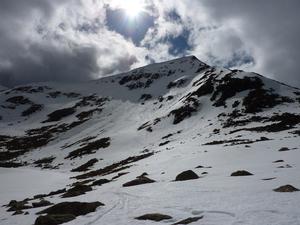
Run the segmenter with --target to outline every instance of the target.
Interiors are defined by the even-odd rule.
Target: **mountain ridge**
[[[27,205],[41,198],[56,204],[70,200],[86,202],[98,200],[105,204],[92,215],[74,219],[72,224],[95,224],[99,219],[104,224],[119,224],[118,219],[124,224],[142,224],[135,218],[143,214],[158,212],[172,214],[174,218],[169,220],[170,224],[192,216],[204,217],[198,222],[234,224],[241,218],[245,224],[252,224],[247,215],[257,216],[263,221],[268,215],[268,206],[281,213],[271,215],[281,224],[296,224],[300,219],[294,207],[299,197],[273,195],[272,190],[282,185],[290,183],[299,188],[300,182],[296,175],[299,167],[300,95],[299,90],[262,76],[255,73],[212,67],[202,62],[193,56],[189,56],[132,70],[128,72],[79,84],[42,83],[5,90],[0,93],[0,168],[7,168],[0,177],[4,180],[15,179],[12,183],[7,182],[0,190],[0,197],[2,201],[30,199],[16,205]],[[0,210],[0,218],[7,224],[33,224],[36,218],[37,208],[17,209],[30,214],[12,217],[3,206]],[[246,178],[231,179],[230,174],[238,170],[249,170],[253,176]],[[37,185],[33,190],[28,186],[17,182],[24,175]],[[180,176],[194,178],[183,182],[173,182],[182,171],[195,171],[197,175],[187,172]],[[287,212],[274,203],[280,201],[291,201]],[[6,194],[9,187],[18,189],[12,195]],[[264,200],[265,204],[258,205],[256,193]],[[53,178],[49,187],[44,186],[48,176]],[[231,209],[223,202],[219,202],[219,198],[227,199]],[[281,218],[282,214],[294,218],[288,221]],[[263,214],[250,212],[259,208]],[[135,187],[126,187],[132,184],[140,184]],[[125,204],[131,204],[131,211]],[[244,200],[249,199],[250,207]],[[18,186],[10,186],[16,182]],[[271,219],[264,222],[270,223]],[[162,191],[162,187],[168,191]]]

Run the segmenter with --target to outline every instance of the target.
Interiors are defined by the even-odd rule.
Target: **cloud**
[[[0,8],[0,83],[11,86],[30,82],[45,81],[78,81],[91,79],[128,70],[148,63],[167,60],[187,54],[194,54],[201,60],[215,66],[223,66],[233,68],[241,68],[257,72],[300,87],[300,79],[298,73],[298,62],[300,58],[300,46],[298,42],[298,37],[300,33],[300,20],[298,10],[300,6],[300,2],[296,0],[283,1],[279,0],[251,1],[227,0],[204,0],[200,1],[192,0],[143,0],[145,6],[144,15],[146,15],[145,26],[139,21],[136,32],[128,32],[117,26],[118,15],[114,14],[112,24],[110,14],[120,11],[120,0],[29,0],[25,1],[9,0],[1,0]]]
[[[215,21],[224,26],[230,27],[236,31],[236,36],[241,39],[245,47],[254,59],[256,63],[248,69],[250,69],[275,78],[295,85],[300,86],[300,79],[298,70],[298,62],[300,58],[300,45],[297,39],[300,34],[300,25],[299,12],[300,2],[296,0],[291,0],[285,1],[275,0],[258,1],[260,0],[248,1],[228,0],[224,1],[208,0],[203,0],[203,5],[209,13],[211,18],[215,18]]]
[[[134,44],[115,32],[109,31],[105,25],[105,14],[104,3],[94,3],[94,1],[59,1],[47,0],[43,1],[35,0],[26,1],[26,5],[18,1],[11,1],[5,0],[0,3],[0,72],[0,82],[7,86],[12,86],[31,82],[50,81],[77,81],[86,80],[113,73],[129,70],[133,64],[137,64],[144,60],[143,54]]]

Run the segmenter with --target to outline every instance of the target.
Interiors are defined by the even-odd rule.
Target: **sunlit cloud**
[[[8,0],[2,0],[0,4],[0,76],[0,82],[7,85],[38,81],[55,80],[63,81],[92,79],[124,71],[150,63],[171,59],[189,54],[196,55],[200,60],[215,66],[224,66],[232,68],[244,68],[272,76],[278,79],[296,80],[300,84],[298,77],[298,60],[300,56],[300,49],[297,38],[299,31],[299,18],[297,10],[300,3],[294,0],[284,3],[278,0],[261,3],[259,0],[244,2],[233,0],[225,0],[221,2],[216,0],[205,0],[201,1],[189,0],[82,0],[75,1],[57,0],[47,0],[41,1],[29,0],[25,3]],[[260,4],[266,5],[267,11],[261,10]],[[284,58],[286,63],[281,63]]]

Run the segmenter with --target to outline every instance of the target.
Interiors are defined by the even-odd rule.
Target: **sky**
[[[9,87],[35,82],[50,81],[66,82],[75,81],[84,81],[122,72],[152,63],[165,61],[188,55],[194,55],[200,60],[212,66],[219,66],[229,68],[236,68],[259,73],[263,75],[289,84],[300,88],[300,76],[298,70],[298,63],[300,59],[300,0],[294,0],[150,0],[18,0],[0,0],[0,84]]]

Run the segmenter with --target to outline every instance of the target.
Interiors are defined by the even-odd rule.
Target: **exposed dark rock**
[[[50,90],[51,88],[47,86],[39,86],[35,87],[29,86],[21,86],[23,87],[19,87],[9,90],[11,91],[9,91],[4,94],[16,93],[20,92],[25,93],[23,92],[31,94],[34,93],[39,93],[43,92],[47,90]]]
[[[79,140],[73,143],[64,145],[62,148],[65,148],[63,149],[71,147],[75,145],[80,144],[80,146],[84,145],[85,144],[89,141],[94,139],[98,137],[95,136],[88,136],[90,137],[86,137]]]
[[[44,164],[48,164],[53,162],[55,158],[56,157],[50,156],[52,157],[46,157],[38,160],[33,163],[34,164],[39,165]]]
[[[150,132],[154,132],[153,131],[152,127],[148,127],[146,130],[146,131],[152,133]]]
[[[180,79],[176,81],[171,81],[167,86],[168,90],[169,89],[177,87],[177,88],[181,87],[185,84],[187,80],[185,79]]]
[[[137,178],[124,184],[123,183],[123,187],[126,187],[140,185],[150,183],[154,183],[155,181],[151,179],[144,176],[141,176]]]
[[[145,129],[146,128],[151,125],[150,122],[150,121],[147,122],[141,125],[138,129],[139,130]]]
[[[19,210],[15,211],[12,215],[12,216],[24,214],[25,213],[21,210]]]
[[[102,112],[102,109],[100,108],[95,108],[97,109],[92,109],[88,111],[84,111],[76,115],[76,117],[80,120],[86,120],[91,118],[95,112],[99,112],[98,113]]]
[[[279,152],[290,151],[290,149],[286,147],[283,147],[278,150]]]
[[[92,186],[102,186],[104,184],[111,182],[111,180],[105,179],[101,179],[94,181],[92,184]]]
[[[82,172],[86,171],[96,163],[98,162],[98,159],[94,158],[92,159],[80,166],[76,168],[71,170],[71,172]]]
[[[5,206],[9,208],[7,210],[8,212],[15,211],[21,211],[25,209],[29,209],[33,207],[30,206],[26,204],[28,204],[28,201],[25,200],[21,201],[11,200],[13,201],[10,201],[8,205]]]
[[[206,169],[213,168],[210,166],[204,166],[200,165],[194,168],[199,169],[205,168]]]
[[[84,146],[69,153],[66,159],[70,158],[72,159],[83,156],[83,155],[92,154],[96,151],[101,148],[107,148],[110,144],[110,139],[111,138],[107,137],[88,143]]]
[[[288,164],[284,165],[286,166],[280,166],[276,168],[292,168],[292,166]]]
[[[295,130],[297,131],[290,132],[293,134],[300,136],[300,130]]]
[[[72,184],[70,185],[73,187],[80,185],[86,185],[90,183],[91,182],[95,181],[95,179],[88,179],[84,180],[75,182]],[[88,185],[91,186],[93,185]]]
[[[42,123],[50,122],[59,121],[63,118],[71,115],[75,113],[76,111],[73,106],[72,108],[68,108],[57,110],[49,114],[48,115],[48,119]]]
[[[92,187],[85,185],[80,184],[78,185],[77,185],[72,188],[67,190],[62,196],[62,198],[66,198],[78,196],[85,194],[87,192],[92,191]]]
[[[283,160],[275,160],[277,161],[273,161],[273,163],[281,163],[285,161]]]
[[[243,103],[245,110],[246,113],[253,113],[260,112],[264,109],[267,108],[271,108],[279,104],[286,102],[291,102],[292,100],[286,97],[283,97],[266,90],[262,89],[257,89],[250,92],[247,97],[244,98]]]
[[[189,102],[186,102],[185,105],[182,106],[177,109],[171,111],[168,116],[174,116],[173,124],[178,124],[187,118],[191,117],[193,113],[197,112],[199,106],[200,106],[199,102],[195,99],[193,98],[189,98]]]
[[[140,175],[136,177],[139,178],[144,177],[149,175],[149,174],[145,172]]]
[[[270,139],[264,137],[260,137],[262,138],[256,140],[242,139],[236,139],[226,140],[222,140],[214,141],[203,144],[204,145],[214,145],[229,144],[230,146],[239,145],[251,144],[257,142],[265,141],[269,141]]]
[[[52,205],[52,203],[46,200],[43,199],[38,202],[33,202],[32,205],[33,208],[43,207],[47,206]]]
[[[175,98],[173,97],[175,96],[170,95],[166,97],[168,98],[165,100],[169,101]]]
[[[240,102],[239,101],[235,101],[232,106],[232,108],[235,108],[239,106]]]
[[[151,126],[154,125],[155,125],[160,122],[161,122],[161,118],[157,118],[155,119],[154,119],[152,123],[149,121],[145,123],[138,128],[138,130],[141,130],[147,128],[146,130],[149,132],[152,132],[153,130]]]
[[[58,224],[66,223],[75,219],[77,217],[71,214],[49,214],[51,215],[40,216],[36,219],[34,225],[60,225]]]
[[[226,106],[226,100],[234,96],[238,93],[247,90],[255,89],[259,89],[263,86],[263,82],[257,77],[245,77],[242,79],[238,78],[234,78],[231,76],[235,75],[232,73],[230,74],[229,74],[224,77],[219,85],[217,85],[216,89],[211,99],[213,101],[215,101],[214,106],[218,107],[221,106]],[[218,99],[216,97],[220,96]]]
[[[146,101],[152,98],[152,95],[148,94],[143,94],[140,98],[140,100],[142,100]]]
[[[22,116],[24,117],[29,116],[32,114],[42,110],[43,106],[44,105],[36,104],[32,104],[29,108],[22,112]]]
[[[172,225],[188,224],[195,222],[196,222],[204,217],[202,216],[198,216],[200,217],[191,217],[180,221]]]
[[[285,185],[280,187],[279,187],[273,190],[276,192],[295,192],[300,190],[291,185]]]
[[[223,128],[234,127],[240,126],[244,126],[253,122],[262,122],[267,121],[268,118],[266,117],[254,116],[242,119],[236,119],[238,118],[242,116],[243,116],[243,114],[239,114],[237,115],[238,112],[235,109],[232,113],[227,115],[229,117],[223,124]]]
[[[24,166],[24,164],[19,162],[0,162],[0,167],[5,168],[17,168],[23,166]]]
[[[270,177],[272,178],[267,178],[261,179],[264,181],[268,181],[276,179],[276,177]]]
[[[214,89],[213,78],[210,78],[208,79],[203,83],[202,84],[197,90],[189,94],[188,97],[193,96],[201,97],[209,94],[213,93]],[[193,86],[196,85],[200,85],[195,83],[194,82]]]
[[[5,148],[9,151],[4,152],[0,152],[0,159],[7,160],[14,159],[23,154],[33,149],[38,148],[45,145],[51,140],[52,136],[47,134],[37,134],[39,135],[31,136],[24,136],[16,137],[4,136],[0,136],[0,147]]]
[[[97,176],[103,176],[117,172],[129,168],[131,163],[136,162],[149,157],[153,155],[155,153],[151,152],[149,153],[147,153],[137,156],[128,157],[127,159],[121,161],[105,167],[101,169],[89,172],[75,177],[77,179],[84,179]]]
[[[230,175],[233,176],[249,176],[253,175],[253,174],[247,171],[243,170],[239,170],[239,171],[234,172]]]
[[[160,143],[159,146],[163,146],[168,144],[169,142],[170,144],[170,141],[167,141]]]
[[[60,215],[70,214],[76,216],[85,215],[92,212],[96,211],[96,210],[99,206],[103,206],[104,204],[100,202],[82,203],[84,202],[62,202],[48,208],[37,213],[38,214]]]
[[[54,98],[56,98],[62,94],[60,91],[53,91],[55,92],[50,92],[48,93],[49,97]]]
[[[66,191],[65,187],[64,189],[60,189],[56,191],[53,191],[48,194],[40,194],[36,195],[32,198],[37,199],[48,197],[50,197],[56,195],[62,194],[66,192]]]
[[[114,180],[129,173],[130,172],[120,172],[122,173],[118,173],[116,176],[112,177],[112,180]]]
[[[15,159],[19,156],[24,154],[25,153],[27,152],[24,150],[20,150],[22,151],[4,151],[0,152],[0,161],[5,161]],[[4,144],[3,144],[4,146],[6,145]]]
[[[157,222],[159,222],[163,220],[168,220],[173,218],[171,216],[158,213],[152,213],[150,214],[146,214],[135,218],[135,219],[140,220],[149,220]]]
[[[273,124],[269,125],[262,126],[249,128],[244,128],[232,131],[230,132],[233,133],[241,131],[246,131],[265,132],[278,132],[291,129],[295,127],[296,125],[300,123],[300,115],[288,113],[282,113],[284,114],[277,115],[277,114],[272,116],[271,118],[263,120],[263,122],[274,122]]]
[[[76,98],[80,96],[80,94],[78,93],[73,92],[69,92],[67,93],[63,93],[63,95],[69,98]]]
[[[198,179],[199,177],[196,173],[191,170],[187,170],[189,171],[185,171],[181,173],[176,176],[175,181],[183,181],[195,179]]]
[[[167,139],[172,136],[173,136],[173,134],[169,134],[161,138],[163,139]]]
[[[15,104],[26,105],[24,104],[29,104],[32,102],[27,98],[26,98],[23,96],[15,96],[13,97],[12,97],[6,100],[6,102],[12,103]]]
[[[91,106],[96,106],[94,105],[98,106],[98,108],[102,106],[108,101],[109,101],[109,98],[100,98],[96,95],[89,95],[91,96],[86,96],[82,97],[82,99],[78,102],[75,104],[74,108],[80,107]]]

